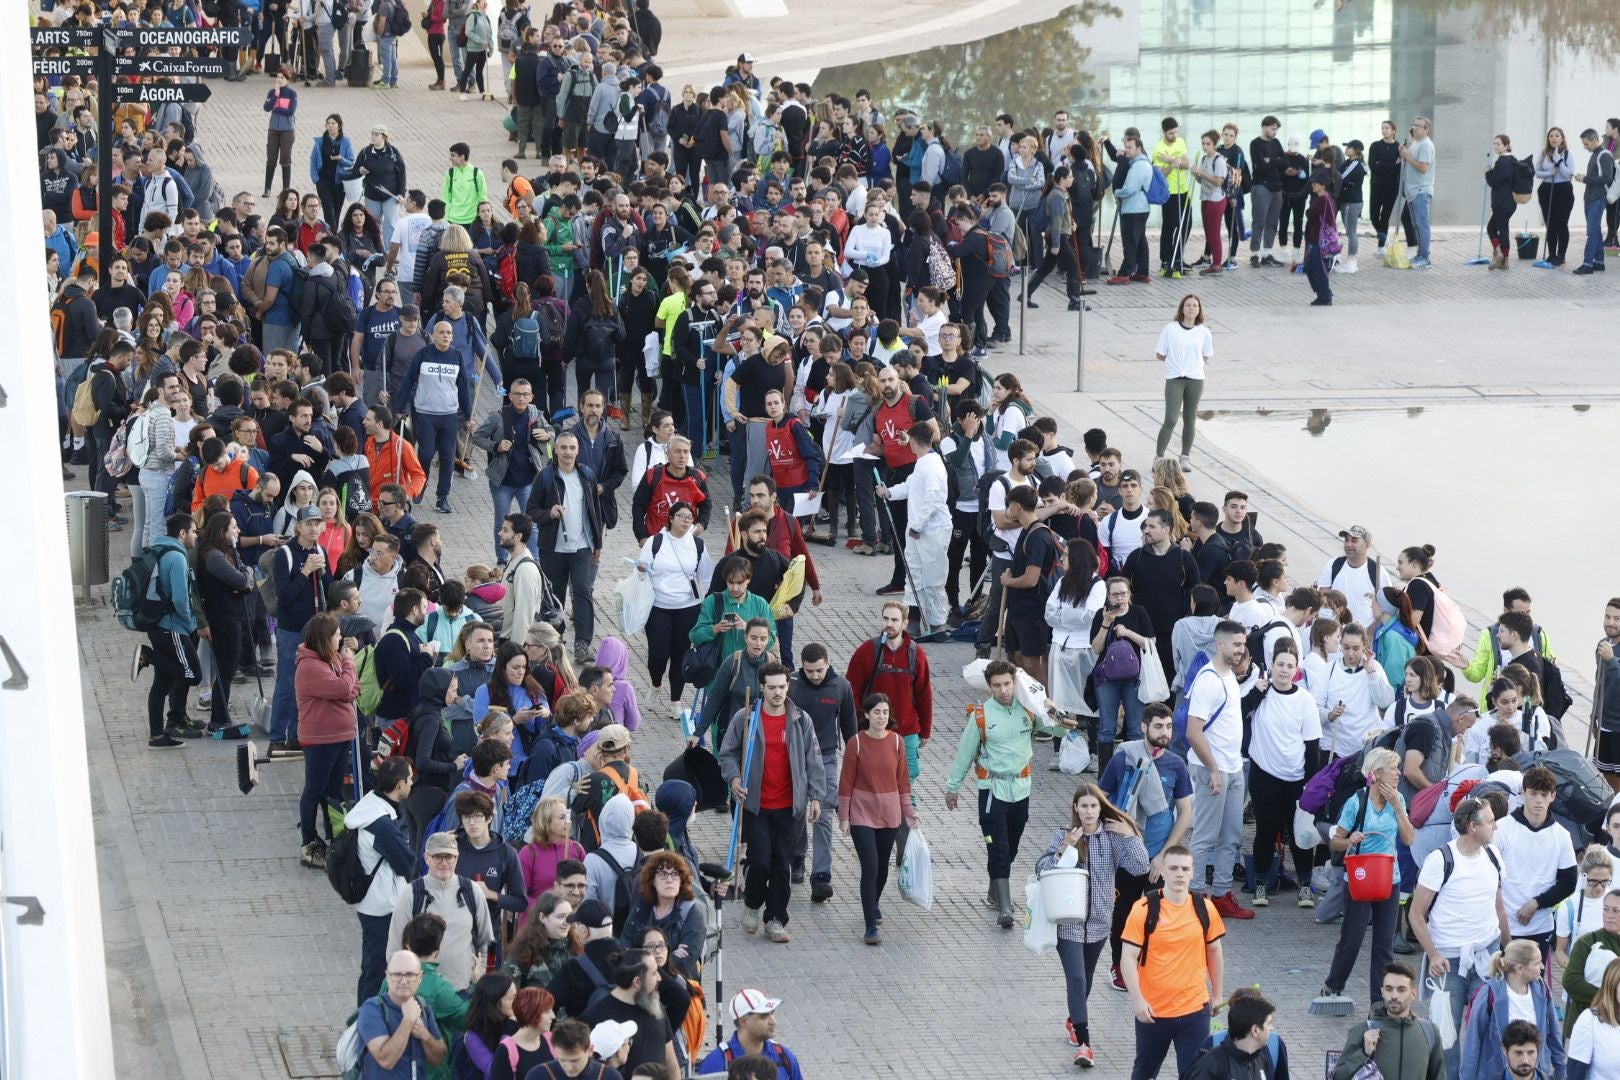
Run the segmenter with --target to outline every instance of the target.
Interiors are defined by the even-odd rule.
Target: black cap
[[[611,927],[613,918],[612,913],[600,900],[586,899],[569,918],[569,922],[586,926],[593,929]]]
[[[1355,150],[1359,153],[1365,153],[1365,147],[1362,141],[1358,139],[1352,139],[1343,144],[1345,148]]]

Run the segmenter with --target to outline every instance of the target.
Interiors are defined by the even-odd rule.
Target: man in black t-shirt
[[[742,327],[737,351],[744,357],[731,372],[723,387],[723,400],[730,417],[730,471],[734,491],[744,491],[746,478],[770,471],[765,450],[765,428],[769,422],[764,397],[772,389],[780,390],[790,399],[793,387],[793,367],[786,362],[792,349],[785,339],[773,338],[768,357],[764,351],[764,332],[756,325],[749,323]]]
[[[1154,625],[1158,655],[1168,680],[1174,677],[1172,634],[1175,622],[1190,612],[1191,589],[1200,583],[1198,567],[1192,555],[1171,542],[1171,518],[1168,511],[1155,509],[1149,511],[1141,526],[1142,546],[1128,555],[1120,572],[1131,581],[1134,600],[1145,608]]]
[[[1190,538],[1182,544],[1192,555],[1198,568],[1200,581],[1213,587],[1224,596],[1224,580],[1226,567],[1233,561],[1230,548],[1215,535],[1220,519],[1220,509],[1208,502],[1195,502],[1190,521]],[[1223,598],[1223,609],[1229,608],[1230,601]]]
[[[999,578],[1006,595],[1005,644],[1019,666],[1044,685],[1046,681],[1047,654],[1052,634],[1044,615],[1046,600],[1054,582],[1058,556],[1057,538],[1049,526],[1035,522],[1038,499],[1035,488],[1025,485],[1010,489],[1006,494],[1006,511],[1022,530],[1013,548],[1010,567]]]
[[[618,954],[611,972],[606,972],[611,988],[609,994],[587,1007],[579,1018],[584,1023],[594,1026],[605,1021],[630,1022],[636,1026],[628,1057],[621,1067],[625,1076],[644,1063],[664,1064],[672,1077],[680,1075],[670,1027],[658,994],[662,976],[651,953],[641,949],[628,949]]]

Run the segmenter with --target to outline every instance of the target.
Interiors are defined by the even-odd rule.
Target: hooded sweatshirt
[[[1177,620],[1172,631],[1172,650],[1176,674],[1171,689],[1181,690],[1185,674],[1197,653],[1203,650],[1209,657],[1214,655],[1214,628],[1221,618],[1212,616],[1190,616]]]
[[[418,703],[408,717],[409,733],[406,746],[406,755],[411,758],[418,771],[418,784],[431,785],[447,793],[461,781],[461,771],[454,764],[455,753],[450,732],[444,728],[441,718],[443,704],[453,673],[443,668],[434,667],[422,672],[418,682]]]
[[[670,848],[687,859],[694,874],[698,872],[701,857],[690,836],[689,826],[697,801],[697,790],[685,780],[673,779],[662,782],[654,793],[655,808],[666,815]]]
[[[297,702],[299,742],[304,745],[324,745],[350,742],[357,734],[357,719],[354,703],[359,693],[359,685],[351,657],[339,652],[336,668],[307,646],[300,644],[296,653],[295,690]]]
[[[369,873],[376,871],[367,893],[355,909],[360,915],[381,916],[391,915],[400,892],[416,868],[416,859],[409,846],[404,827],[400,824],[398,807],[373,789],[345,814],[345,828],[362,830],[359,840],[361,869]]]
[[[1381,1002],[1373,1010],[1368,1023],[1381,1032],[1373,1059],[1384,1080],[1431,1080],[1445,1075],[1442,1046],[1438,1033],[1428,1020],[1409,1015],[1399,1020],[1389,1018],[1385,1007]],[[1367,1025],[1351,1025],[1342,1055],[1332,1074],[1333,1080],[1351,1080],[1368,1061],[1363,1040]]]
[[[298,487],[307,485],[310,489],[310,499],[307,505],[314,506],[317,486],[313,477],[307,470],[299,469],[293,476],[291,483],[286,486],[283,500],[273,519],[273,530],[277,534],[291,538],[295,530],[297,511],[299,507],[295,501],[295,494]]]
[[[631,872],[636,865],[638,852],[630,833],[635,816],[634,807],[627,796],[615,794],[606,804],[598,815],[598,826],[601,831],[601,844],[586,857],[587,887],[586,898],[599,900],[614,912],[615,933],[622,929],[623,919],[628,916],[628,903],[634,899],[619,894],[620,871]],[[604,856],[604,852],[617,863],[617,871]]]
[[[641,719],[635,687],[628,676],[628,650],[624,642],[615,636],[603,637],[595,662],[609,671],[614,676],[614,693],[609,705],[614,721],[623,725],[632,733],[638,729]]]
[[[361,613],[379,625],[386,625],[393,620],[392,606],[394,598],[399,589],[398,578],[404,564],[402,559],[396,556],[390,570],[385,573],[376,569],[369,558],[354,567],[346,577],[359,588]]]
[[[160,580],[159,590],[170,602],[158,622],[163,629],[188,635],[197,632],[197,621],[190,592],[191,564],[184,546],[178,539],[165,535],[159,537],[150,547],[160,553],[156,575]],[[181,557],[177,559],[169,557],[169,552],[178,552]]]

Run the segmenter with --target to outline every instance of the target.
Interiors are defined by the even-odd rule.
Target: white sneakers
[[[1356,273],[1358,269],[1356,256],[1345,256],[1339,260],[1337,268],[1338,272],[1346,274],[1352,274]]]

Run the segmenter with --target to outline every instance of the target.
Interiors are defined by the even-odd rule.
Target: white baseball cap
[[[592,1028],[590,1038],[593,1052],[603,1059],[610,1058],[637,1034],[638,1027],[634,1021],[619,1022],[610,1020],[599,1023]]]
[[[737,993],[731,1000],[730,1008],[733,1021],[738,1021],[744,1016],[752,1014],[766,1014],[775,1013],[782,1000],[769,997],[763,991],[753,988],[745,988]]]

